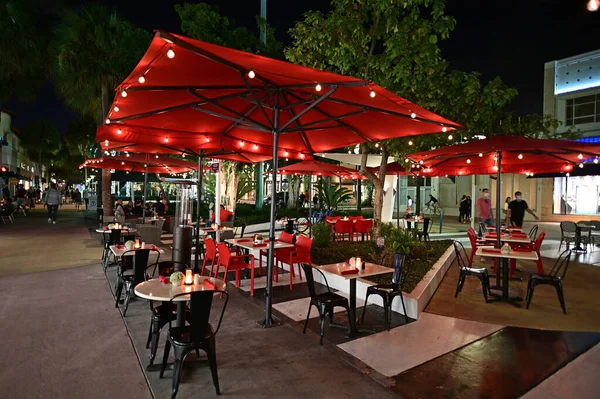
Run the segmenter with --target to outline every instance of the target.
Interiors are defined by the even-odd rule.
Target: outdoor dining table
[[[576,225],[575,243],[575,247],[572,250],[574,251],[587,253],[587,248],[582,247],[581,244],[581,237],[582,231],[590,231],[596,228],[595,227],[594,225],[586,225],[578,223]]]
[[[501,234],[500,239],[501,241],[506,243],[525,244],[531,244],[531,239],[526,235],[520,235],[522,234],[515,235],[509,234],[503,233],[505,234]],[[483,240],[488,241],[497,241],[497,235],[493,233],[488,232],[483,235]]]
[[[370,263],[365,263],[365,269],[358,268],[358,273],[350,274],[343,274],[343,272],[353,268],[348,263],[336,263],[319,266],[314,266],[322,271],[342,278],[349,281],[349,286],[350,290],[349,295],[349,302],[350,307],[349,312],[350,325],[347,337],[351,338],[357,335],[357,333],[363,332],[367,330],[357,328],[356,323],[357,319],[356,314],[356,279],[393,272],[392,268]]]
[[[476,256],[480,256],[492,258],[497,258],[503,260],[502,283],[500,286],[499,272],[497,275],[497,282],[494,288],[501,291],[500,295],[492,292],[490,293],[498,298],[489,302],[498,301],[502,301],[510,303],[517,307],[521,307],[521,305],[515,302],[523,299],[519,297],[511,298],[509,294],[509,259],[537,261],[539,257],[535,251],[527,249],[513,249],[508,253],[502,253],[501,249],[490,246],[480,246],[476,252]]]
[[[126,252],[131,251],[142,249],[153,249],[158,250],[160,254],[164,254],[164,250],[154,245],[148,244],[150,245],[143,244],[138,248],[133,248],[129,250],[123,245],[119,245],[118,249],[117,246],[113,245],[109,247],[114,256],[119,258],[125,255]],[[133,256],[133,252],[129,252],[126,256]]]
[[[204,276],[200,276],[201,280],[199,284],[195,284],[187,285],[183,284],[176,286],[169,283],[162,283],[159,278],[154,278],[143,282],[136,285],[134,289],[136,296],[153,301],[161,301],[165,307],[169,307],[169,302],[173,296],[183,293],[189,293],[197,291],[209,291],[213,290],[224,291],[226,287],[225,281],[218,279]],[[176,326],[180,327],[185,325],[186,302],[190,300],[188,296],[181,296],[172,300],[177,303],[177,311]],[[146,369],[149,371],[156,371],[160,369],[160,365],[149,365]],[[208,280],[212,286],[205,285],[205,280]]]
[[[137,233],[137,229],[133,228],[125,228],[121,229],[121,235],[127,235],[133,233]],[[101,228],[96,229],[97,234],[98,233],[111,233],[112,231],[111,229],[107,229],[105,230]]]
[[[269,243],[267,239],[263,244],[255,244],[253,239],[249,238],[235,238],[233,239],[229,239],[223,240],[227,243],[238,247],[242,249],[246,255],[250,253],[250,251],[255,250],[269,250]],[[288,248],[295,248],[294,244],[283,242],[275,238],[274,248],[275,250],[279,249]],[[246,272],[246,277],[249,278],[249,271]]]
[[[154,224],[159,221],[162,220],[166,220],[166,218],[162,217],[152,218],[154,217],[147,217],[145,218],[141,217],[137,219],[139,223],[143,224],[147,223]]]

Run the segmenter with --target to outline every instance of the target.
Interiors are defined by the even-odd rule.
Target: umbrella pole
[[[201,203],[202,181],[202,155],[200,155],[198,159],[198,174],[197,197],[197,205],[195,233],[196,241],[196,249],[194,265],[194,273],[199,273],[199,266],[200,244],[199,236],[200,226],[200,221],[201,213],[200,209]]]
[[[498,169],[496,186],[496,219],[497,247],[500,248],[501,246],[501,196],[501,164],[502,154],[501,150],[496,152],[497,162],[497,169]]]
[[[145,224],[146,205],[147,201],[147,194],[148,174],[148,167],[146,162],[144,177],[144,193],[143,198],[144,204],[143,202],[143,207],[142,220],[143,218],[142,224]]]
[[[309,238],[312,238],[312,202],[311,191],[312,179],[312,175],[310,175],[309,178],[308,190],[309,214],[309,219],[308,217],[309,223]]]
[[[396,198],[397,223],[397,228],[401,227],[400,226],[400,176],[398,173],[397,178]]]

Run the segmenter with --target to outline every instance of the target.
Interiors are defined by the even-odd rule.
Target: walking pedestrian
[[[470,196],[467,196],[467,202],[466,206],[467,210],[466,217],[467,221],[470,222],[472,217],[472,200]]]
[[[57,189],[55,183],[51,183],[51,187],[47,191],[45,199],[45,203],[47,204],[49,217],[48,219],[48,223],[56,224],[57,213],[61,198],[60,193]]]
[[[537,215],[528,207],[527,202],[523,200],[521,191],[517,191],[515,194],[515,200],[511,201],[508,207],[507,215],[506,220],[508,225],[512,225],[521,228],[523,223],[525,212],[526,211],[532,215],[537,221],[538,219]]]
[[[459,213],[458,222],[461,223],[465,223],[467,211],[467,196],[463,195],[460,200],[459,205]]]
[[[85,209],[88,210],[89,202],[90,190],[89,188],[85,188],[83,191],[83,197],[85,204]]]
[[[412,200],[411,196],[407,196],[407,206],[406,210],[409,215],[412,213],[413,200]]]
[[[492,225],[492,209],[489,191],[487,188],[483,188],[481,197],[477,199],[476,205],[477,209],[477,215],[480,223],[484,223],[487,227]],[[480,236],[484,233],[480,231]]]

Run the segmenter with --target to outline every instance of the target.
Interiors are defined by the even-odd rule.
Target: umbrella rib
[[[367,142],[371,142],[372,140],[363,134],[357,129],[352,126],[346,122],[339,120],[334,121],[340,126],[342,126],[346,128],[356,135],[362,140],[364,140]],[[314,110],[327,117],[330,117],[331,115],[325,111],[318,107],[315,107]],[[290,91],[287,91],[287,94],[299,100],[302,100],[302,98],[294,93]]]
[[[262,103],[258,98],[256,94],[255,90],[253,90],[244,73],[241,73],[241,77],[244,82],[246,86],[246,87],[257,104],[258,104],[263,115],[270,125],[273,130],[275,127],[273,121],[268,115],[265,109],[262,105]]]
[[[361,110],[350,112],[344,114],[327,117],[323,119],[306,123],[301,126],[308,127],[312,125],[315,125],[332,121],[337,121],[337,120],[356,115],[366,112],[366,109],[361,109]],[[287,129],[286,132],[292,132],[298,130],[296,129]],[[314,129],[318,129],[320,128],[316,128]]]
[[[309,105],[295,116],[289,120],[278,129],[281,132],[288,126],[295,121],[317,106],[322,102],[327,99],[336,92],[337,88],[336,86],[333,86],[328,92],[321,96],[311,104]]]
[[[159,109],[138,114],[136,114],[120,118],[112,119],[111,122],[113,123],[117,123],[149,116],[156,115],[169,112],[187,108],[195,105],[199,103],[199,101],[191,102],[163,108]]]
[[[248,114],[243,114],[215,101],[212,100],[196,92],[190,91],[190,94],[199,98],[205,101],[210,104],[220,108],[225,111],[233,114],[248,122],[247,124],[263,127],[261,128],[265,129],[269,129],[269,127],[258,122],[248,117]]]
[[[300,135],[307,149],[311,154],[315,152],[314,151],[308,140],[308,139],[304,130],[300,130]],[[287,108],[287,105],[286,108],[288,112],[289,112],[293,119],[295,117],[295,113],[292,108]],[[285,94],[282,97],[285,104],[289,105],[289,102]],[[295,122],[295,124],[300,127],[301,127],[305,126],[299,122],[297,119]]]
[[[197,107],[191,107],[195,110],[213,116],[227,120],[244,125],[252,129],[259,131],[270,132],[270,129],[266,129],[260,125],[253,125],[250,121],[246,121],[242,118],[235,119],[234,117],[229,116],[216,112]]]
[[[242,85],[238,86],[232,85],[211,85],[189,86],[180,86],[176,85],[170,86],[165,86],[159,85],[157,86],[136,86],[126,87],[125,90],[129,92],[140,91],[177,91],[200,90],[246,90],[248,86]],[[254,89],[261,89],[263,86],[255,86]]]

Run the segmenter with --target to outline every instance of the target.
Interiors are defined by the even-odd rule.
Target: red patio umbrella
[[[362,80],[300,66],[203,42],[163,31],[158,31],[142,60],[119,87],[105,125],[98,130],[96,139],[141,144],[166,144],[178,149],[198,149],[215,139],[237,140],[239,146],[245,146],[247,152],[271,150],[274,166],[280,156],[292,159],[301,159],[313,153],[365,142],[412,135],[441,132],[461,126],[420,107],[374,84]],[[271,325],[272,284],[271,273],[273,265],[275,202],[272,200],[265,325]]]
[[[92,167],[106,169],[122,170],[131,172],[165,173],[173,175],[181,173],[190,172],[198,168],[196,163],[179,159],[156,154],[140,154],[136,153],[130,154],[128,153],[123,155],[107,156],[100,158],[92,158],[85,161],[79,168]]]

